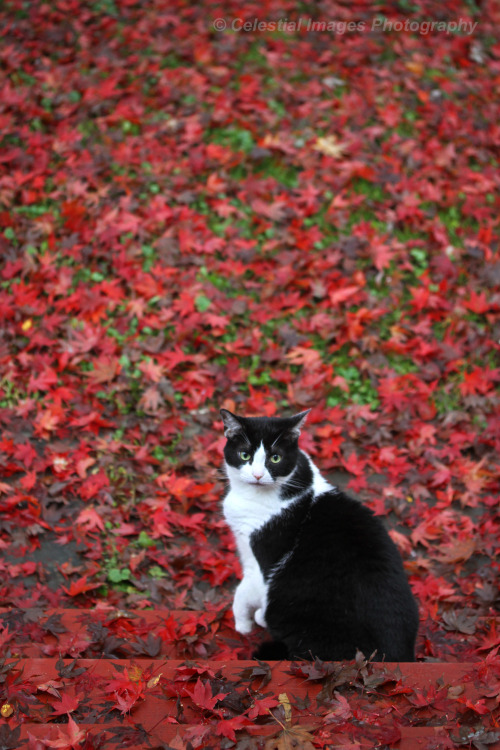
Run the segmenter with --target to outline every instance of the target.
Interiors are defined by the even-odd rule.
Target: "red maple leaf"
[[[104,522],[101,516],[97,512],[94,507],[90,506],[83,509],[78,515],[76,519],[76,524],[85,528],[85,531],[90,531],[95,529],[104,530]]]
[[[37,376],[31,376],[28,386],[28,391],[33,392],[39,390],[48,390],[53,385],[57,384],[58,380],[57,372],[52,367],[46,367],[44,371]]]
[[[334,691],[334,696],[329,705],[331,706],[332,710],[325,715],[325,722],[328,723],[334,721],[346,721],[351,718],[353,714],[351,707],[347,698],[336,691]]]
[[[477,293],[475,290],[471,291],[469,299],[463,305],[469,310],[477,314],[484,314],[490,309],[492,305],[488,300],[484,291]]]
[[[500,379],[500,368],[491,369],[487,366],[478,366],[473,368],[470,372],[465,372],[463,383],[460,383],[459,388],[463,395],[486,394],[490,391],[494,382]]]
[[[335,306],[338,306],[352,297],[359,291],[359,287],[354,285],[346,285],[346,286],[331,290],[329,293],[330,302]]]
[[[53,713],[51,714],[56,715],[61,715],[75,711],[79,705],[79,698],[75,696],[72,696],[67,693],[62,693],[61,700],[52,702]]]
[[[259,716],[268,715],[271,708],[275,708],[280,703],[277,699],[273,697],[266,697],[258,699],[257,697],[254,701],[248,712],[248,716],[250,719],[254,719]]]
[[[48,739],[44,738],[43,741],[46,747],[63,750],[68,750],[71,748],[77,749],[85,739],[87,734],[86,730],[79,729],[75,721],[69,715],[68,720],[67,729],[62,729],[61,727],[57,727],[58,738],[54,739]]]
[[[218,701],[226,696],[226,693],[219,692],[214,696],[212,694],[212,690],[209,680],[203,682],[199,677],[192,691],[188,691],[186,687],[185,691],[192,699],[197,706],[212,711],[215,705]]]
[[[65,592],[70,596],[77,596],[100,587],[102,585],[99,583],[88,583],[88,575],[85,575],[75,581],[72,581],[70,585],[69,589],[62,587]]]
[[[164,373],[164,367],[158,364],[151,360],[146,361],[142,362],[138,365],[138,369],[148,378],[155,383],[158,383],[161,379]]]
[[[254,211],[259,214],[274,221],[280,222],[286,217],[287,206],[284,200],[277,200],[270,204],[266,203],[260,199],[256,199],[252,201],[251,206]]]
[[[234,742],[236,740],[236,736],[235,732],[252,723],[244,716],[237,716],[227,719],[219,719],[215,726],[215,733],[220,736],[226,737]]]

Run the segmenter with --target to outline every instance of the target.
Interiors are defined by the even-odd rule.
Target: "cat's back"
[[[370,571],[373,565],[401,566],[399,554],[381,520],[364,504],[337,488],[333,488],[316,496],[311,504],[301,537],[301,545],[304,552],[342,561],[343,565],[360,564]]]
[[[335,488],[315,496],[303,520],[299,536],[283,566],[277,567],[271,582],[268,609],[265,616],[275,640],[282,640],[292,617],[294,623],[293,634],[287,642],[289,652],[295,654],[309,651],[329,659],[353,658],[357,647],[368,654],[376,649],[387,658],[413,660],[413,646],[418,626],[418,611],[406,578],[400,554],[380,519],[361,502]],[[301,632],[309,632],[307,647],[302,648]]]

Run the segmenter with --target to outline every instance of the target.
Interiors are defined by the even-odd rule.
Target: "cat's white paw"
[[[243,635],[248,635],[252,631],[254,624],[252,620],[248,618],[235,618],[235,627],[236,631]]]
[[[267,622],[266,624],[264,609],[262,608],[258,608],[260,609],[257,609],[254,615],[255,622],[261,627],[263,628],[267,628]]]

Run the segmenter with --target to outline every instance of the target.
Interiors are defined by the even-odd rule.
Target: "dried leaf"
[[[312,148],[328,156],[335,158],[342,158],[345,154],[347,147],[345,143],[340,143],[335,135],[329,135],[324,137],[318,137]]]

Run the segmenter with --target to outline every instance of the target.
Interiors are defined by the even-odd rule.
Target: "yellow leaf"
[[[421,77],[424,73],[424,66],[422,61],[418,60],[411,60],[404,63],[405,67],[411,72],[415,74],[416,76]]]
[[[6,703],[1,706],[0,712],[2,716],[2,717],[7,718],[12,715],[13,711],[13,708],[11,704],[7,703]]]
[[[147,683],[147,687],[150,688],[155,687],[158,683],[162,674],[161,672],[160,674],[156,676],[151,678]]]
[[[281,693],[283,694],[279,694],[279,702],[282,706],[284,710],[286,724],[289,725],[291,724],[292,715],[292,711],[291,704],[288,697],[286,693]]]
[[[128,675],[130,680],[134,682],[139,682],[142,678],[143,672],[138,666],[132,665],[128,671]]]

